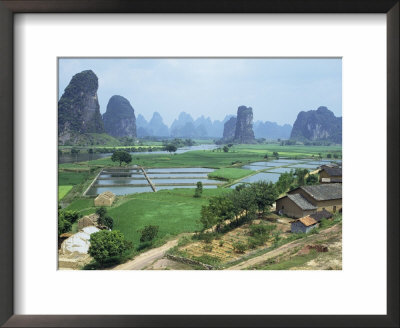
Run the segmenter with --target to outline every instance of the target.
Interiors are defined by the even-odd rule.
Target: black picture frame
[[[0,179],[2,183],[0,191],[0,202],[2,211],[0,219],[0,324],[9,327],[155,327],[160,326],[193,327],[205,326],[212,327],[365,327],[399,327],[399,158],[399,13],[400,9],[399,0],[243,0],[79,0],[0,0],[0,148],[4,154],[0,158]],[[63,315],[14,315],[13,278],[13,218],[14,196],[13,179],[14,173],[13,114],[13,19],[15,13],[385,13],[387,18],[387,203],[387,315],[370,315],[366,316],[352,315],[328,315],[280,316],[276,315],[236,316],[215,315],[211,316],[179,316],[175,315],[165,316],[137,316],[121,315],[117,316]]]

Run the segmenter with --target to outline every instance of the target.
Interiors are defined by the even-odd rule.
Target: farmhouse
[[[95,198],[94,203],[95,206],[111,206],[113,203],[116,197],[113,193],[109,191],[106,191],[102,193]]]
[[[276,209],[280,214],[284,214],[290,217],[299,218],[309,215],[318,211],[319,210],[326,210],[331,212],[335,212],[341,209],[342,205],[342,183],[329,183],[331,184],[326,184],[303,186],[297,188],[289,192],[286,196],[279,198],[276,202]]]
[[[318,222],[310,216],[306,216],[299,219],[292,221],[291,222],[291,232],[294,233],[307,233],[313,229],[317,227]]]
[[[278,199],[276,202],[276,209],[280,214],[284,214],[290,217],[299,218],[316,212],[317,207],[312,204],[299,194],[290,194]]]
[[[319,174],[321,184],[322,183],[341,183],[342,181],[342,168],[338,167],[334,167],[325,165],[322,165]]]
[[[91,226],[96,226],[98,225],[98,221],[99,215],[95,213],[93,214],[87,215],[78,220],[78,229],[80,230],[86,227]]]

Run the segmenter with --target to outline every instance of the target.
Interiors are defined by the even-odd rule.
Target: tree
[[[122,233],[116,230],[112,231],[106,230],[101,230],[101,231],[91,234],[90,239],[90,246],[88,252],[88,254],[94,258],[98,263],[103,264],[112,259],[120,257],[124,251],[132,248],[132,243],[126,241]]]
[[[318,176],[315,174],[310,174],[306,179],[306,185],[314,185],[318,183]]]
[[[196,187],[194,197],[196,198],[200,198],[202,194],[203,190],[203,185],[201,181],[198,181]]]
[[[110,229],[114,228],[113,227],[114,220],[113,219],[113,218],[107,215],[106,216],[100,217],[99,218],[98,223],[101,225],[105,226]]]
[[[107,210],[106,208],[102,206],[103,207],[99,207],[96,211],[96,215],[97,213],[101,219],[103,217],[107,214]]]
[[[328,159],[332,158],[332,156],[329,152],[329,154],[327,154],[327,158],[330,158]]]
[[[71,230],[71,223],[64,218],[63,214],[60,214],[59,212],[58,219],[58,235],[60,235],[63,233],[67,232]]]
[[[295,175],[297,179],[297,183],[299,186],[303,186],[305,183],[305,176],[310,172],[306,169],[296,169],[294,175]]]
[[[255,205],[257,206],[258,211],[264,214],[269,210],[275,201],[279,194],[275,185],[270,182],[268,183],[264,181],[260,181],[252,184],[249,189],[250,193],[253,193]]]
[[[203,225],[204,229],[209,228],[217,224],[217,231],[224,221],[233,219],[237,213],[235,211],[235,207],[231,198],[229,197],[219,197],[214,197],[210,199],[208,206],[203,206],[201,210],[201,216],[200,221]]]
[[[295,181],[293,170],[290,171],[292,172],[286,172],[281,174],[276,184],[277,191],[281,194],[288,191]]]
[[[80,216],[78,212],[76,211],[64,211],[59,208],[58,211],[58,233],[59,235],[63,233],[68,232],[72,229],[72,224],[76,222],[79,218]]]
[[[145,226],[142,230],[138,231],[141,233],[140,242],[145,242],[152,241],[156,236],[158,234],[159,226],[149,225],[147,226]]]
[[[236,217],[236,223],[238,224],[242,216],[244,216],[244,219],[249,220],[254,219],[256,216],[257,205],[255,200],[256,196],[250,186],[244,188],[239,190],[235,189],[233,193],[231,194],[232,202],[234,206]]]
[[[177,148],[176,146],[172,144],[168,144],[167,146],[166,144],[165,150],[171,153],[174,152],[176,152]]]
[[[275,151],[274,153],[273,151],[273,156],[277,159],[279,159],[279,153]]]
[[[223,148],[223,150],[225,153],[229,152],[229,147],[225,145]]]
[[[266,159],[268,159],[268,154],[265,154],[264,157]]]
[[[123,162],[127,164],[128,164],[132,161],[132,157],[128,152],[122,151],[114,151],[112,156],[111,159],[114,162],[119,162],[121,167],[122,163]]]
[[[112,229],[114,221],[113,218],[107,215],[107,210],[106,208],[102,206],[96,210],[96,214],[98,214],[99,215],[98,224],[105,226],[110,229]]]

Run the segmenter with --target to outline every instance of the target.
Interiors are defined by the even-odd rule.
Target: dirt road
[[[141,270],[146,268],[152,264],[157,260],[162,258],[169,249],[177,245],[179,239],[175,239],[168,242],[160,247],[150,250],[141,254],[132,260],[117,266],[111,270]]]
[[[261,263],[266,261],[271,258],[273,258],[292,249],[296,247],[304,244],[308,244],[322,239],[327,235],[331,233],[339,232],[341,228],[339,224],[322,231],[318,234],[309,236],[305,238],[293,241],[267,253],[253,258],[238,264],[231,267],[227,268],[227,270],[242,270]]]

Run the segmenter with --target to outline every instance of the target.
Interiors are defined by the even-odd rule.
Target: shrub
[[[247,243],[249,248],[252,249],[257,248],[255,247],[259,246],[258,241],[256,238],[249,237]]]
[[[198,181],[196,187],[194,197],[196,198],[200,198],[202,194],[203,190],[203,185],[201,181]]]
[[[213,246],[211,245],[204,245],[203,249],[205,250],[203,251],[210,252],[213,250]]]
[[[246,249],[246,245],[244,243],[240,242],[234,242],[232,246],[234,247],[234,251],[237,253],[244,253]]]
[[[101,230],[101,231],[91,234],[90,239],[90,245],[88,253],[95,259],[97,263],[103,264],[113,258],[117,258],[121,256],[123,252],[133,247],[131,242],[126,241],[123,235],[120,231],[115,231]]]
[[[222,240],[220,240],[219,243],[219,247],[222,247],[224,245],[224,241]]]
[[[69,221],[72,224],[76,222],[79,218],[80,217],[79,212],[75,211],[64,211],[63,213],[65,220]]]
[[[272,231],[276,229],[276,226],[274,225],[260,224],[253,224],[252,226],[251,224],[249,228],[250,230],[249,234],[252,236],[263,235],[269,235]]]
[[[107,209],[106,208],[102,206],[103,207],[101,207],[96,210],[96,214],[98,214],[100,218],[104,217],[107,213]]]
[[[113,223],[114,221],[112,217],[108,216],[103,216],[105,217],[100,217],[98,221],[98,223],[105,226],[110,229],[114,228],[113,227]]]
[[[159,227],[160,226],[147,225],[149,226],[145,226],[142,230],[137,231],[141,233],[140,242],[150,241],[154,239],[158,233]]]

